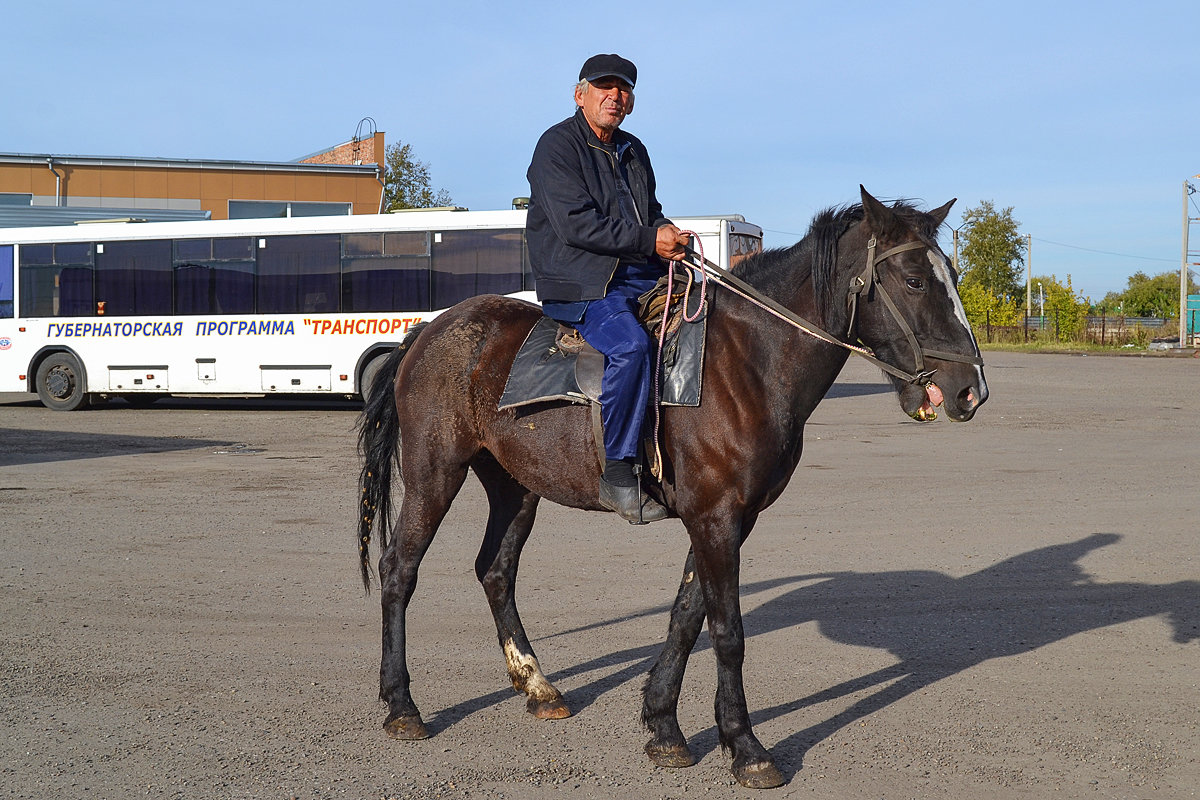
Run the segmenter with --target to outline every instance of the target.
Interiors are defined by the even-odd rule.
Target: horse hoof
[[[784,777],[777,767],[770,761],[766,761],[739,768],[734,767],[732,771],[738,782],[746,788],[763,789],[778,787],[784,783]]]
[[[538,700],[532,697],[527,700],[527,711],[539,719],[564,719],[571,716],[571,711],[561,698],[550,701]]]
[[[686,745],[659,745],[651,741],[646,744],[644,750],[654,764],[661,767],[670,768],[684,768],[692,766],[697,762]]]
[[[386,721],[383,726],[386,734],[392,738],[402,740],[419,740],[429,738],[429,734],[419,714],[396,717]]]

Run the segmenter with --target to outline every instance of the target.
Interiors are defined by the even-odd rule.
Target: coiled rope
[[[669,322],[675,282],[675,270],[678,265],[687,267],[682,258],[668,261],[667,276],[667,293],[658,333],[654,375],[654,419],[653,442],[654,450],[650,466],[651,471],[655,478],[661,481],[662,475],[662,462],[659,437],[661,422],[661,374],[665,344]],[[700,277],[700,298],[696,312],[691,316],[687,316],[691,292],[695,279],[693,269],[686,269],[686,282],[683,295],[682,319],[690,324],[700,319],[706,311],[708,275],[704,269],[698,270]],[[697,244],[700,263],[704,263],[703,240],[694,232],[685,230],[680,233],[691,237]]]

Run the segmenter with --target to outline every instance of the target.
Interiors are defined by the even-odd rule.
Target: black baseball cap
[[[580,70],[579,79],[591,82],[602,77],[611,76],[619,78],[633,87],[636,83],[637,71],[636,66],[630,61],[615,54],[597,54],[586,60]]]

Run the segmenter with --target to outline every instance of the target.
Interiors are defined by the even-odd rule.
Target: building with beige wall
[[[383,193],[384,134],[378,131],[370,136],[340,144],[296,161],[280,162],[0,153],[0,225],[50,224],[47,219],[64,222],[110,217],[161,219],[269,217],[380,213]]]

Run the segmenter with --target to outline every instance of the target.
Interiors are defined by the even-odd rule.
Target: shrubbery
[[[966,282],[958,288],[968,318],[979,340],[987,342],[1007,341],[1012,342],[1028,339],[1084,342],[1088,337],[1088,321],[1089,301],[1076,295],[1069,275],[1064,284],[1054,276],[1043,276],[1033,280],[1032,307],[1029,311],[1030,324],[1026,323],[1026,310],[1016,297],[998,296],[977,284]],[[1040,291],[1035,290],[1040,282]]]

